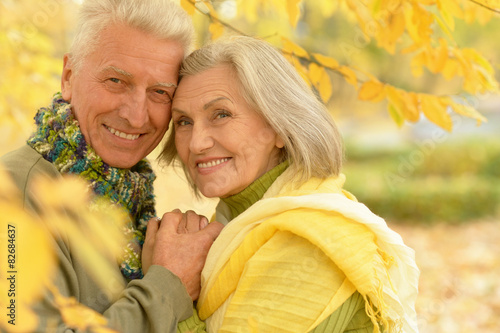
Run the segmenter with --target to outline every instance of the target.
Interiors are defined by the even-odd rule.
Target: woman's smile
[[[225,166],[230,159],[231,158],[218,158],[216,159],[205,160],[202,162],[196,162],[196,166],[200,174],[208,174],[217,170]]]

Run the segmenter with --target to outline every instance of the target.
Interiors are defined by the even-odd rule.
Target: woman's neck
[[[232,219],[235,218],[256,202],[262,198],[265,193],[275,180],[285,171],[290,162],[286,161],[278,165],[256,180],[245,189],[239,193],[226,198],[221,198],[222,201],[227,204],[231,212]]]

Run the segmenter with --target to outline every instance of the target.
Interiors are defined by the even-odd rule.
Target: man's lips
[[[106,128],[114,135],[124,139],[131,140],[137,140],[140,136],[140,134],[128,134],[115,129],[111,127],[105,125]]]

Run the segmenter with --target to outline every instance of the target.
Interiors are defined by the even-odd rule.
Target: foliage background
[[[332,98],[328,102],[329,109],[338,123],[346,142],[346,187],[375,212],[386,218],[390,226],[401,232],[406,242],[417,250],[417,260],[422,270],[421,290],[417,306],[420,318],[419,326],[422,332],[495,332],[500,326],[500,268],[499,249],[496,240],[500,234],[500,139],[500,98],[492,93],[465,96],[488,121],[477,127],[476,120],[455,114],[451,117],[454,127],[452,132],[445,131],[421,116],[415,123],[397,124],[387,111],[387,103],[369,103],[358,101],[358,92],[337,73],[330,73]],[[62,55],[69,48],[78,0],[0,0],[0,149],[1,155],[23,144],[33,128],[32,120],[37,108],[48,103],[52,94],[59,89]],[[360,65],[379,79],[401,88],[439,95],[443,94],[463,96],[460,79],[450,81],[426,71],[420,78],[411,75],[411,56],[405,55],[391,56],[372,43],[359,43],[360,33],[352,18],[338,13],[327,18],[323,8],[332,1],[321,0],[303,5],[303,15],[295,28],[291,26],[286,12],[264,7],[257,16],[249,15],[256,9],[242,11],[242,1],[217,1],[217,11],[223,19],[247,34],[260,36],[277,45],[283,35],[311,52],[319,52],[334,58],[346,65]],[[158,174],[156,186],[159,213],[176,208],[191,209],[210,216],[216,203],[209,199],[197,200],[192,196],[180,171],[161,167],[155,163]],[[457,43],[478,50],[498,71],[500,42],[497,37],[500,22],[499,17],[489,13],[494,18],[488,22],[455,20],[454,37]],[[199,46],[210,39],[211,20],[199,13],[192,16],[197,28]],[[263,5],[258,1],[248,1],[247,6]],[[158,154],[158,148],[149,157],[154,160]]]

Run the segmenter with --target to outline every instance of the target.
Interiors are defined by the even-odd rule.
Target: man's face
[[[179,67],[184,55],[182,45],[176,41],[160,41],[153,36],[123,25],[112,25],[102,31],[95,51],[86,57],[77,73],[66,55],[65,57],[62,78],[62,90],[63,98],[71,103],[73,111],[79,122],[81,130],[86,140],[103,160],[111,166],[121,168],[130,168],[147,155],[158,145],[167,130],[171,115],[171,101],[177,84]]]

